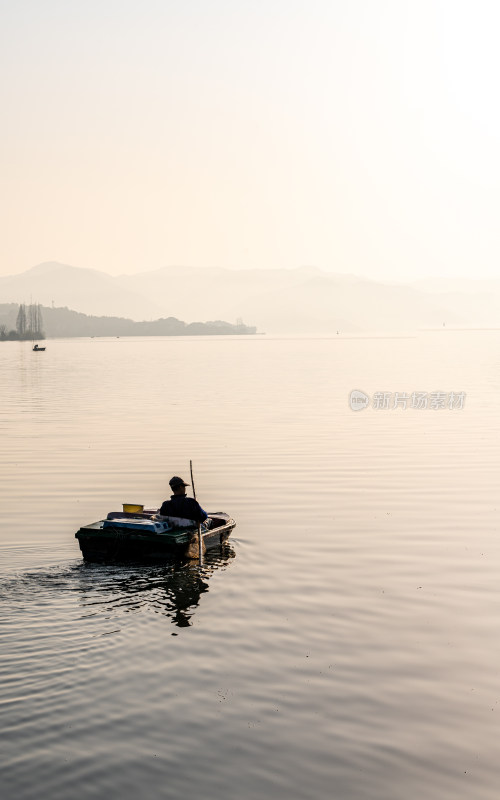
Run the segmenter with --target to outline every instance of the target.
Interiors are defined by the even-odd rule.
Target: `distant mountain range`
[[[316,268],[232,270],[219,268],[167,267],[153,271],[131,275],[111,276],[103,272],[47,261],[20,274],[0,278],[0,303],[38,302],[45,306],[63,306],[88,315],[124,317],[137,321],[174,317],[190,321],[222,319],[233,322],[244,319],[261,331],[270,333],[313,334],[366,331],[412,331],[419,328],[440,327],[497,327],[500,322],[500,281],[451,281],[436,279],[415,282],[409,285],[374,281],[354,276],[328,273]]]

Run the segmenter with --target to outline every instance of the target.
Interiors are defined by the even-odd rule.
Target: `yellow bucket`
[[[144,505],[134,504],[123,504],[123,512],[126,513],[143,513],[144,509]]]

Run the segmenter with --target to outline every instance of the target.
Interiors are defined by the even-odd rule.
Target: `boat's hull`
[[[118,525],[103,527],[104,520],[82,527],[75,535],[78,540],[83,557],[87,561],[155,560],[170,557],[186,557],[197,553],[197,538],[195,542],[192,530],[173,531],[166,534],[132,531]],[[218,547],[226,541],[235,526],[235,521],[228,517],[225,523],[202,533],[202,540],[206,549]]]

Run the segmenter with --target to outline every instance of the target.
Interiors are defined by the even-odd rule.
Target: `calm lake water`
[[[33,354],[28,343],[1,343],[0,466],[1,490],[0,569],[2,800],[133,799],[268,800],[416,800],[497,799],[500,791],[500,573],[498,456],[500,441],[500,331],[442,332],[400,338],[273,339],[269,337],[49,340],[46,353]],[[229,547],[198,564],[90,565],[82,561],[74,531],[130,501],[156,507],[169,495],[167,480],[175,473],[188,478],[189,458],[194,462],[197,496],[207,510],[228,512],[238,521]],[[354,388],[369,394],[423,392],[466,393],[464,408],[368,408],[353,413],[347,399]]]

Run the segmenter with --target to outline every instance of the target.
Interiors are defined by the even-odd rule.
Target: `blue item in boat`
[[[140,531],[141,532],[147,532],[159,534],[165,533],[171,530],[170,524],[166,521],[157,522],[150,519],[132,519],[129,517],[117,517],[113,516],[113,518],[104,520],[102,526],[103,529],[108,528],[116,528]]]

